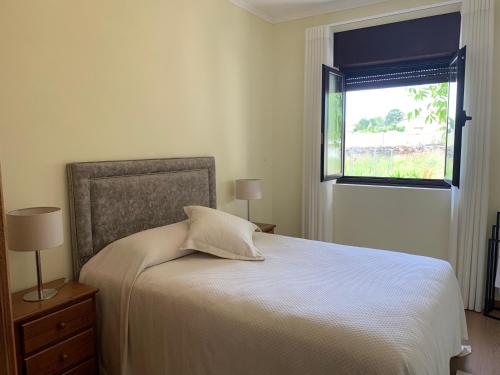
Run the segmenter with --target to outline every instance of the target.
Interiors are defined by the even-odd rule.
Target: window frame
[[[322,94],[321,98],[322,102],[321,109],[321,148],[320,171],[320,181],[323,182],[337,180],[344,176],[345,148],[345,125],[346,105],[345,74],[336,68],[322,64]],[[327,94],[329,91],[329,81],[330,73],[342,78],[342,86],[341,91],[343,95],[343,104],[342,125],[341,167],[340,174],[331,174],[333,175],[326,174],[325,167],[325,160],[328,156],[328,152],[325,149],[327,134],[326,114],[327,102]]]
[[[397,186],[402,187],[423,188],[446,189],[451,189],[451,185],[444,180],[436,179],[426,179],[404,178],[378,177],[356,176],[343,176],[337,179],[338,184],[370,185],[385,186]]]
[[[458,87],[457,94],[456,108],[457,114],[457,125],[461,122],[461,126],[456,126],[457,129],[454,134],[455,140],[455,145],[460,145],[454,149],[453,174],[453,181],[447,180],[445,174],[442,179],[395,178],[389,177],[359,176],[345,176],[345,154],[346,126],[345,122],[346,108],[346,75],[339,69],[323,65],[322,70],[322,102],[321,125],[321,182],[335,180],[340,184],[374,185],[385,186],[395,186],[425,188],[444,189],[449,189],[453,186],[459,186],[460,162],[462,134],[462,128],[469,119],[463,109],[463,98],[464,76],[462,71],[461,81],[457,78],[462,90]],[[328,156],[328,151],[325,147],[326,141],[326,105],[327,95],[329,91],[329,73],[332,73],[343,78],[342,82],[343,102],[343,121],[342,136],[341,159],[341,175],[326,175],[324,168],[325,166],[325,160]],[[462,58],[463,64],[459,64],[459,69],[465,70],[465,46],[456,53],[449,57],[450,64],[456,59]],[[446,169],[446,149],[443,160]]]
[[[454,146],[453,167],[453,171],[451,180],[446,178],[446,158],[445,161],[445,173],[444,180],[451,186],[460,187],[461,158],[462,154],[462,138],[463,128],[466,124],[467,121],[472,120],[472,117],[468,116],[464,108],[465,76],[465,68],[467,47],[465,46],[458,50],[454,57],[451,60],[450,65],[456,62],[457,70],[457,93],[455,115]],[[446,148],[446,153],[448,146],[448,131],[447,131]],[[448,130],[448,122],[447,124],[447,130]]]
[[[349,176],[343,175],[337,179],[337,184],[346,184],[365,185],[392,186],[418,188],[449,189],[451,189],[451,183],[447,181],[444,177],[442,179],[408,178],[387,177],[371,176]],[[345,162],[345,125],[344,123],[343,154],[343,162]],[[446,164],[446,149],[443,158],[443,164]],[[417,82],[411,81],[408,86],[418,84]],[[440,58],[438,59],[432,59],[429,61],[439,61],[444,59]],[[402,67],[406,65],[406,63],[401,63]],[[389,86],[392,87],[405,87],[403,86]],[[448,60],[452,60],[453,58],[449,56]],[[346,112],[346,106],[343,111]],[[456,54],[452,55],[456,57]]]

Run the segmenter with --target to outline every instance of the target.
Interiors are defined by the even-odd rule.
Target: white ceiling
[[[270,22],[275,23],[316,15],[343,10],[387,1],[389,0],[229,0],[234,4]]]

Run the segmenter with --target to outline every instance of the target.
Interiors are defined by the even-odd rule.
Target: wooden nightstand
[[[254,222],[254,224],[258,226],[261,230],[262,232],[266,233],[275,234],[276,225],[274,224],[260,223]]]
[[[26,375],[78,375],[97,374],[96,313],[95,296],[98,289],[75,282],[65,283],[62,279],[46,284],[46,287],[58,289],[58,294],[51,299],[40,302],[25,302],[22,298],[26,291],[13,294],[12,299],[18,369],[19,374]]]

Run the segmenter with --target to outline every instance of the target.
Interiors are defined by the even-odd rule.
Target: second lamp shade
[[[255,200],[263,198],[262,179],[241,179],[236,181],[236,199],[245,200]]]

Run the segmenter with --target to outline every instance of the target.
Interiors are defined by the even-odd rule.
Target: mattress
[[[467,338],[464,309],[458,284],[452,268],[444,261],[401,253],[339,245],[274,235],[255,233],[254,241],[266,258],[263,262],[234,261],[197,253],[163,263],[144,266],[144,262],[123,260],[132,255],[116,254],[87,264],[82,273],[82,280],[101,289],[98,298],[101,346],[101,371],[106,374],[244,375],[409,374],[449,375],[449,359],[460,353],[462,339]]]

